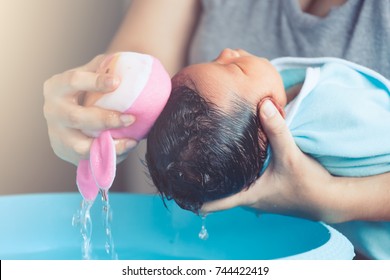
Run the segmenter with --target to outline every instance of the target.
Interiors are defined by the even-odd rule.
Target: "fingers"
[[[61,120],[61,124],[65,126],[70,128],[77,129],[85,131],[99,131],[129,126],[135,122],[135,117],[115,111],[108,110],[97,107],[85,107],[73,104],[65,103],[59,103],[56,107],[51,118],[48,114],[51,112],[46,112],[46,119],[56,118]]]
[[[90,147],[92,143],[92,138],[88,137],[79,131],[65,128],[55,127],[49,127],[48,132],[49,132],[50,142],[53,150],[58,157],[75,165],[82,159],[86,159],[89,155]]]
[[[74,164],[77,164],[79,160],[88,156],[90,147],[92,142],[91,138],[84,134],[86,131],[90,135],[98,135],[100,131],[104,130],[129,126],[136,120],[132,115],[124,115],[115,111],[110,111],[95,107],[84,107],[76,105],[59,102],[55,107],[53,104],[44,107],[44,113],[47,120],[49,135],[52,147],[56,154],[61,158]],[[130,139],[120,139],[116,141],[116,149],[118,157],[126,153],[137,145],[137,141]]]
[[[116,153],[118,160],[118,162],[122,161],[123,159],[127,157],[128,152],[134,148],[138,143],[138,141],[134,139],[115,139],[114,141],[116,149]]]
[[[110,92],[116,89],[120,85],[120,80],[117,76],[99,73],[96,72],[99,66],[107,56],[103,55],[99,55],[85,65],[53,76],[44,83],[44,94],[46,99],[71,94],[73,95],[81,91]]]
[[[87,92],[110,92],[116,89],[120,82],[118,77],[96,72],[103,60],[108,57],[101,54],[85,65],[54,76],[47,80],[44,84],[44,115],[47,122],[49,135],[51,144],[54,151],[59,157],[76,165],[79,160],[88,156],[92,140],[89,135],[95,135],[100,131],[130,126],[136,120],[133,116],[114,111],[107,110],[93,106],[88,107],[80,106],[79,101],[80,94]],[[121,157],[138,143],[134,140],[124,139],[117,142],[117,154]],[[84,134],[88,131],[88,135]]]
[[[49,129],[49,135],[51,144],[53,149],[57,156],[62,159],[77,165],[81,159],[86,159],[89,157],[89,153],[93,138],[87,136],[78,130],[62,128],[56,129]],[[134,148],[138,143],[135,139],[116,139],[115,142],[117,161],[118,163],[125,159],[130,150]]]
[[[248,195],[247,190],[246,188],[238,193],[224,198],[204,203],[200,211],[202,213],[209,213],[228,209],[239,206],[245,205],[248,203],[247,199]]]
[[[119,78],[115,76],[90,72],[85,72],[73,70],[60,74],[56,75],[51,78],[45,82],[44,88],[45,98],[56,97],[60,97],[65,95],[74,94],[81,91],[87,91],[108,92],[112,91],[116,89],[120,82]]]
[[[259,113],[262,126],[266,134],[272,148],[275,157],[283,156],[292,152],[297,149],[297,147],[284,119],[272,101],[268,99],[263,102],[260,106]]]

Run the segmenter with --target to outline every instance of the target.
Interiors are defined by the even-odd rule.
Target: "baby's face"
[[[281,77],[277,71],[268,60],[253,55],[243,50],[238,50],[224,49],[213,62],[192,65],[185,68],[175,75],[172,81],[173,88],[184,85],[195,90],[204,98],[222,108],[228,109],[234,94],[245,99],[255,107],[260,103],[263,98],[273,98],[282,108],[286,103],[286,98]]]

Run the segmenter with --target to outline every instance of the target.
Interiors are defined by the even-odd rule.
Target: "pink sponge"
[[[97,72],[117,75],[121,80],[119,87],[113,92],[104,94],[98,93],[92,93],[87,96],[86,102],[86,106],[92,105],[129,114],[134,115],[136,119],[135,123],[128,127],[104,131],[94,139],[90,151],[90,160],[80,160],[77,170],[77,185],[80,192],[86,200],[93,201],[96,197],[100,189],[108,190],[111,186],[115,177],[116,169],[116,158],[114,138],[132,138],[138,140],[144,139],[163,109],[169,97],[171,89],[171,81],[168,74],[160,62],[155,58],[149,55],[130,52],[123,53],[116,53],[107,57],[102,63]],[[90,132],[84,131],[84,132],[93,136]]]

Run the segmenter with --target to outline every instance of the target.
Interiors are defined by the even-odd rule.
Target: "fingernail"
[[[273,102],[269,100],[265,100],[267,101],[264,101],[261,107],[261,110],[263,114],[266,118],[270,118],[274,116],[276,112],[276,108],[273,103]]]
[[[131,115],[127,115],[125,114],[123,115],[122,115],[119,117],[122,122],[125,126],[128,126],[132,124],[133,122],[134,124],[135,118],[135,117]]]
[[[119,84],[119,80],[118,78],[113,76],[110,76],[106,78],[104,82],[105,87],[109,88],[113,88],[117,86]]]

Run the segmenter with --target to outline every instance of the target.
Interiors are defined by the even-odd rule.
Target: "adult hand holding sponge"
[[[99,73],[108,73],[119,77],[121,81],[117,89],[109,93],[87,93],[84,103],[85,106],[96,106],[107,109],[114,110],[127,114],[133,115],[136,119],[135,123],[128,127],[103,131],[98,135],[94,135],[90,132],[84,131],[88,135],[95,137],[91,146],[89,159],[79,161],[76,180],[78,188],[85,200],[94,201],[100,189],[107,190],[110,188],[114,180],[116,171],[116,157],[114,139],[119,138],[132,138],[138,140],[142,140],[146,136],[163,109],[169,97],[171,90],[171,81],[169,75],[162,65],[159,60],[149,55],[131,52],[121,52],[109,55],[101,64],[97,71]]]

